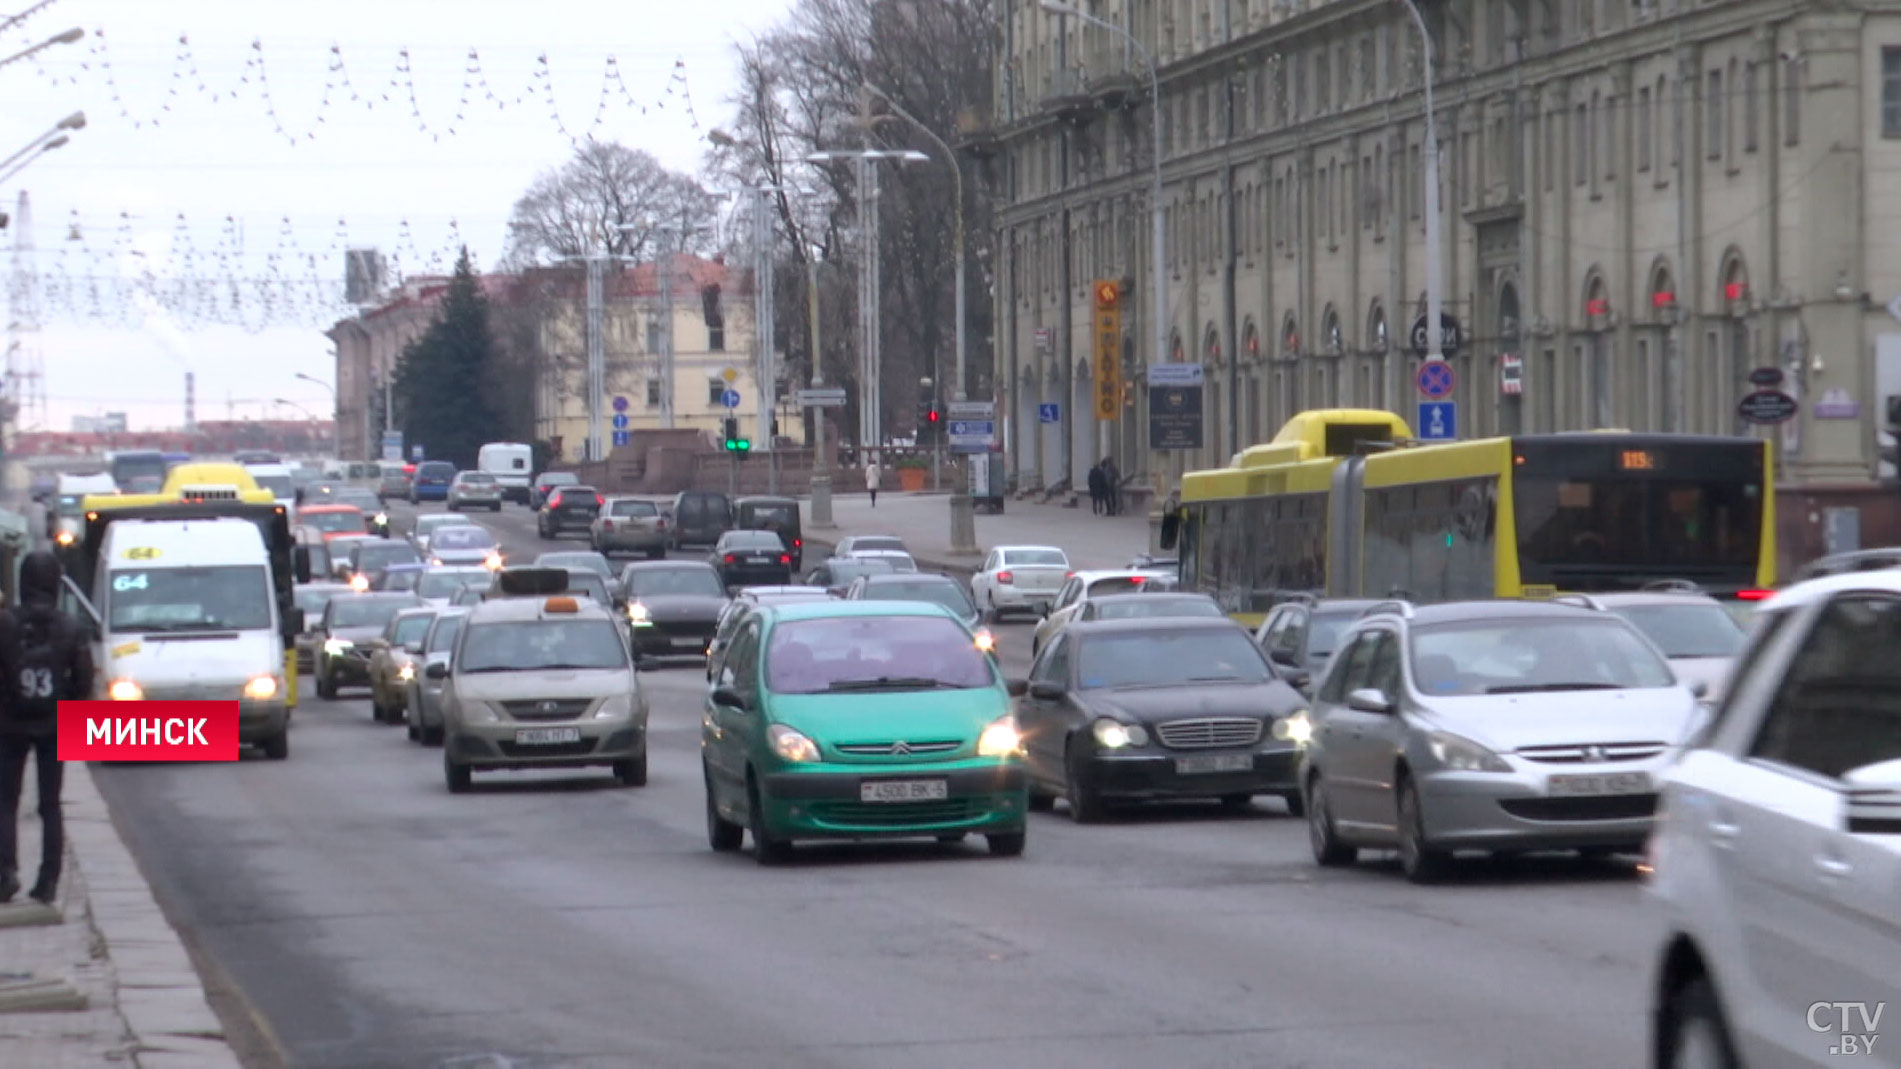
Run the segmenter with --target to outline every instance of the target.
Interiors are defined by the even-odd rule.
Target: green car
[[[929,837],[952,843],[970,832],[983,834],[993,855],[1018,856],[1025,848],[1028,799],[1022,748],[1005,683],[992,658],[965,624],[939,605],[917,602],[825,601],[763,605],[753,610],[725,649],[705,706],[702,746],[709,842],[715,851],[736,851],[749,830],[761,865],[785,861],[795,840]]]

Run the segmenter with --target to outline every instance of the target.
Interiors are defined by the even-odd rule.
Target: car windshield
[[[635,597],[669,596],[673,595],[724,597],[724,585],[717,573],[710,568],[676,568],[629,570],[625,578],[629,595]]]
[[[909,552],[902,541],[895,537],[873,536],[865,536],[851,539],[851,552],[877,551],[887,551],[903,553]]]
[[[461,647],[457,672],[536,671],[569,669],[608,670],[628,668],[628,654],[617,627],[606,620],[588,619],[479,623],[470,625]]]
[[[427,640],[426,652],[433,653],[451,649],[466,617],[458,615],[438,619]]]
[[[1137,618],[1182,617],[1198,617],[1217,618],[1226,615],[1212,599],[1196,597],[1112,597],[1103,599],[1097,605],[1096,618],[1106,620]]]
[[[273,596],[266,568],[259,566],[208,566],[174,568],[113,570],[110,574],[108,601],[108,629],[114,632],[149,632],[201,630],[261,630],[271,627]]]
[[[780,504],[752,504],[745,506],[742,511],[742,522],[750,528],[784,531],[796,529],[798,525],[798,507],[790,502]]]
[[[732,531],[722,538],[721,545],[722,550],[765,550],[778,551],[786,548],[782,538],[775,532],[763,530]]]
[[[969,596],[960,585],[950,581],[938,582],[904,580],[900,581],[867,583],[862,592],[863,600],[900,601],[922,601],[940,605],[963,617],[975,617],[977,611]]]
[[[1411,655],[1416,687],[1423,693],[1436,696],[1461,696],[1579,690],[1669,687],[1676,682],[1670,667],[1622,619],[1580,619],[1567,616],[1562,619],[1507,619],[1429,625],[1413,630]]]
[[[381,591],[416,592],[425,571],[419,567],[396,565],[388,570],[374,589]]]
[[[1311,658],[1329,658],[1337,647],[1340,635],[1360,616],[1360,610],[1337,612],[1315,612],[1310,615],[1307,644],[1307,656]]]
[[[281,499],[287,499],[293,497],[295,493],[295,488],[290,475],[259,475],[253,474],[253,479],[259,488],[271,492],[274,497]]]
[[[565,593],[584,592],[597,603],[608,604],[612,601],[604,578],[596,573],[581,569],[567,568],[568,584]]]
[[[378,539],[360,544],[355,550],[355,559],[357,568],[371,568],[405,562],[419,562],[420,558],[413,547],[401,542],[385,542]]]
[[[1100,579],[1090,582],[1087,593],[1091,597],[1125,593],[1137,593],[1147,577],[1137,576],[1120,576],[1116,577]]]
[[[374,514],[380,510],[381,504],[373,492],[352,489],[338,492],[332,496],[332,500],[337,503],[352,505],[362,510],[367,514]]]
[[[650,517],[658,514],[658,508],[653,502],[623,500],[611,502],[610,515],[614,517]]]
[[[79,515],[83,509],[83,500],[86,495],[80,494],[69,494],[60,496],[56,510],[58,515],[71,517]]]
[[[1633,605],[1616,607],[1612,611],[1632,623],[1670,658],[1710,658],[1733,657],[1740,653],[1747,636],[1742,626],[1719,604],[1686,604],[1682,605]]]
[[[394,640],[397,644],[407,646],[421,643],[434,619],[433,615],[419,614],[413,616],[405,617],[397,622]]]
[[[538,483],[545,488],[566,485],[578,485],[578,477],[571,473],[546,473],[538,478]]]
[[[494,536],[485,528],[473,525],[446,526],[433,532],[430,537],[430,549],[435,550],[468,549],[488,549],[497,545]]]
[[[326,509],[319,511],[304,511],[299,513],[298,519],[301,524],[313,527],[326,533],[349,532],[367,532],[367,521],[362,512],[355,510],[334,510]]]
[[[562,568],[592,572],[603,577],[612,577],[613,568],[601,554],[589,552],[545,553],[535,560],[535,567]]]
[[[1137,631],[1087,635],[1081,638],[1077,655],[1079,684],[1082,689],[1178,686],[1203,683],[1265,683],[1275,678],[1258,647],[1238,628],[1196,628],[1179,630]]]
[[[889,560],[858,558],[841,559],[827,563],[834,584],[846,584],[861,576],[894,573],[898,570],[894,563]]]
[[[448,598],[465,586],[476,585],[487,586],[491,578],[485,573],[480,574],[439,571],[431,571],[423,574],[415,589],[420,596],[427,598]]]
[[[1063,551],[1052,549],[1007,550],[1003,555],[1002,563],[1006,566],[1022,567],[1043,566],[1068,568],[1068,561]]]
[[[396,613],[405,609],[418,607],[420,603],[417,599],[405,597],[375,597],[348,596],[335,598],[329,605],[329,625],[334,628],[362,628],[386,626]]]
[[[786,621],[772,630],[765,661],[768,690],[783,694],[977,688],[994,685],[997,676],[988,657],[979,650],[963,626],[950,618],[927,616],[856,616]]]
[[[314,623],[331,600],[343,592],[339,590],[299,588],[295,591],[294,598],[296,606],[303,611],[307,619]]]
[[[882,550],[864,551],[854,550],[854,555],[851,559],[855,561],[871,561],[885,564],[891,572],[914,572],[918,570],[915,560],[906,553]]]

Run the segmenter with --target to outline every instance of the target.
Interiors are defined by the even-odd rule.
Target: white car
[[[868,552],[894,552],[909,555],[909,550],[901,539],[895,536],[883,535],[859,535],[845,537],[838,542],[833,551],[833,557],[846,557]]]
[[[1895,1018],[1881,1019],[1901,1005],[1901,728],[1901,571],[1845,573],[1798,584],[1761,603],[1757,623],[1711,726],[1665,779],[1648,859],[1650,895],[1660,905],[1661,923],[1649,991],[1657,1066],[1784,1066],[1841,1064],[1856,1054],[1864,1064],[1895,1064]]]
[[[1034,633],[1032,655],[1036,655],[1051,638],[1066,625],[1085,601],[1092,597],[1135,592],[1151,578],[1165,573],[1142,570],[1119,569],[1076,572],[1069,576],[1045,612]]]
[[[898,572],[919,572],[916,560],[907,552],[899,550],[861,548],[851,552],[835,555],[855,559],[867,559],[888,561]]]
[[[988,620],[997,621],[1004,613],[1016,611],[1039,613],[1054,602],[1065,581],[1074,574],[1064,550],[1056,547],[1022,545],[994,547],[970,581],[972,598]]]
[[[420,553],[427,553],[431,537],[435,531],[445,526],[462,525],[473,525],[474,521],[470,517],[457,513],[426,513],[416,518],[409,540]]]

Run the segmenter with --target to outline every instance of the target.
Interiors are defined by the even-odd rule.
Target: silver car
[[[439,701],[442,685],[441,680],[427,676],[427,669],[430,664],[448,664],[453,646],[469,610],[461,607],[450,607],[439,610],[423,641],[422,668],[407,680],[404,714],[409,739],[427,745],[439,745],[442,739],[442,719]]]
[[[417,516],[408,539],[420,553],[427,553],[429,542],[435,530],[445,526],[468,525],[475,523],[471,518],[453,513],[430,513]]]
[[[1715,597],[1691,591],[1644,591],[1593,595],[1568,595],[1559,599],[1614,613],[1631,622],[1659,648],[1683,682],[1704,688],[1706,704],[1720,700],[1724,684],[1748,637],[1745,627]]]
[[[428,561],[432,566],[486,566],[493,569],[502,567],[500,548],[493,534],[485,528],[477,525],[439,527],[430,538]]]
[[[659,504],[651,499],[628,497],[609,497],[592,524],[590,532],[590,543],[594,551],[608,557],[618,552],[641,552],[651,559],[663,559],[667,549],[668,523]]]
[[[1457,849],[1506,853],[1570,848],[1593,855],[1640,849],[1652,827],[1659,778],[1702,724],[1696,696],[1632,624],[1613,614],[1555,603],[1493,601],[1415,607],[1397,601],[1376,606],[1346,632],[1311,705],[1310,723],[1289,731],[1309,739],[1301,774],[1313,854],[1322,866],[1350,865],[1361,848],[1398,849],[1405,874],[1415,882],[1431,882],[1446,874]]]
[[[446,493],[445,508],[452,512],[468,508],[486,508],[499,513],[502,503],[502,487],[494,474],[478,471],[462,471],[457,473]]]

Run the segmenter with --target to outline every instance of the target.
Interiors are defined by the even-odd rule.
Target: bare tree
[[[680,227],[684,236],[675,247],[681,251],[707,252],[711,247],[708,228],[715,218],[717,203],[689,176],[668,170],[648,153],[613,142],[585,142],[569,162],[538,177],[513,207],[506,266],[512,269],[555,262],[601,250],[643,259],[658,251],[657,233],[668,225]]]

